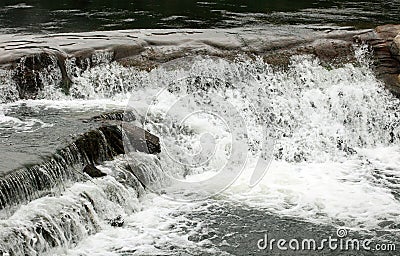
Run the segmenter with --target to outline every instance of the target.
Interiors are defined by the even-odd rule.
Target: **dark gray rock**
[[[124,132],[124,140],[125,144],[124,145],[127,150],[131,151],[133,150],[150,154],[155,154],[161,152],[160,142],[158,137],[139,127],[125,123],[121,126]]]
[[[36,54],[24,57],[21,58],[17,61],[13,78],[16,82],[20,100],[21,99],[35,99],[39,91],[43,89],[44,85],[43,76],[42,78],[41,73],[50,72],[56,72],[53,70],[56,65],[57,60],[53,57],[45,53]]]
[[[93,177],[102,175],[94,166],[108,160],[112,160],[116,156],[125,153],[123,132],[128,137],[130,146],[128,149],[151,154],[155,154],[161,151],[160,145],[158,137],[138,127],[130,125],[126,125],[122,128],[116,125],[106,125],[85,133],[81,135],[68,145],[58,150],[41,163],[29,165],[24,168],[7,172],[0,176],[0,210],[8,206],[32,200],[42,196],[48,191],[67,180],[74,181],[80,180],[81,176],[77,175],[77,171],[73,171],[73,166],[79,165],[86,166],[84,171]]]
[[[107,113],[92,117],[91,120],[96,121],[104,121],[108,120],[113,121],[120,121],[131,122],[136,120],[136,114],[131,111],[115,111],[113,112]]]
[[[89,164],[84,167],[83,172],[84,173],[88,174],[90,177],[95,178],[103,177],[107,175],[108,174],[104,173],[93,165],[94,164]]]

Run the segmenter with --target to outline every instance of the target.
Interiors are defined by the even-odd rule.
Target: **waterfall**
[[[379,147],[398,146],[400,138],[398,116],[399,100],[386,91],[371,71],[364,47],[355,50],[359,62],[330,66],[322,65],[317,58],[310,56],[293,56],[288,66],[281,68],[271,66],[262,59],[239,55],[235,60],[201,57],[175,62],[172,68],[165,64],[148,71],[123,66],[115,62],[106,53],[88,61],[68,60],[66,71],[70,84],[62,90],[62,72],[46,68],[38,77],[45,82],[37,95],[37,102],[71,102],[69,108],[80,107],[79,100],[94,101],[103,100],[124,105],[128,100],[139,114],[123,117],[121,112],[108,113],[95,117],[91,120],[111,120],[143,122],[147,118],[144,128],[161,139],[161,151],[154,155],[137,152],[126,154],[121,138],[123,134],[120,126],[104,126],[86,133],[39,164],[2,174],[0,181],[0,203],[2,215],[0,237],[0,251],[16,254],[39,255],[76,246],[81,240],[109,226],[110,221],[120,215],[124,217],[140,209],[140,196],[151,191],[168,195],[168,188],[174,186],[174,179],[197,181],[197,178],[212,174],[230,160],[230,153],[235,144],[228,126],[215,116],[202,114],[191,116],[177,125],[178,113],[170,119],[165,117],[170,103],[182,96],[193,95],[193,107],[206,106],[210,108],[229,110],[218,105],[210,95],[219,97],[236,108],[229,116],[231,128],[237,129],[240,140],[249,151],[251,165],[258,155],[266,154],[258,136],[266,136],[262,127],[272,128],[268,138],[273,140],[274,147],[269,148],[274,168],[281,168],[287,180],[287,191],[297,191],[298,187],[290,183],[290,176],[295,180],[295,171],[309,165],[311,180],[320,173],[326,163],[346,164],[346,168],[354,162],[360,166],[367,163],[366,151]],[[270,192],[269,203],[260,199],[263,195],[254,195],[255,200],[241,198],[242,182],[240,178],[223,196],[251,202],[260,207],[270,208],[277,213],[298,214],[307,218],[317,218],[316,209],[325,203],[322,199],[310,197],[307,202],[296,202],[292,194],[279,198],[285,189],[274,190],[263,183],[254,190],[260,194]],[[380,200],[395,209],[393,198],[389,195],[397,189],[393,186],[369,191],[375,203]],[[107,173],[106,177],[90,180],[79,173],[85,165],[91,163]],[[334,216],[328,211],[320,221],[348,221],[350,217],[345,211],[346,207],[333,200],[340,212]],[[352,187],[352,193],[358,195],[373,182],[363,174],[359,176],[360,186]],[[210,162],[195,154],[202,151],[209,140],[216,145],[211,155]],[[3,84],[0,98],[4,103],[15,96],[8,96],[15,85],[11,82]],[[328,176],[343,188],[349,188],[338,180],[351,176],[347,169]],[[281,181],[279,170],[274,170],[272,180]],[[247,125],[246,134],[239,129],[242,121]],[[229,164],[234,169],[240,166],[234,162]],[[208,132],[216,137],[212,138],[203,135]],[[243,121],[238,119],[236,113],[243,115]],[[155,98],[161,90],[162,98]],[[0,122],[5,116],[0,111]],[[185,191],[193,194],[199,191]],[[374,214],[384,214],[377,210]],[[338,175],[337,180],[331,177]]]

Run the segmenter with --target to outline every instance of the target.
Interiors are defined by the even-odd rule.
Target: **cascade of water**
[[[143,188],[155,183],[159,188],[168,185],[168,176],[192,179],[195,175],[218,169],[226,160],[232,143],[225,125],[211,116],[201,115],[190,117],[181,126],[172,124],[160,114],[167,104],[184,93],[176,85],[186,82],[182,78],[195,78],[185,85],[195,97],[196,106],[210,104],[210,93],[220,95],[233,104],[245,117],[249,134],[257,138],[259,128],[265,126],[274,128],[275,149],[273,153],[275,162],[271,173],[273,184],[265,182],[254,190],[262,195],[254,197],[254,205],[267,208],[274,212],[295,214],[314,217],[324,207],[323,220],[352,220],[345,213],[346,208],[354,210],[357,214],[367,212],[361,222],[365,225],[367,217],[382,215],[381,211],[375,209],[371,214],[361,205],[356,209],[333,198],[324,199],[311,195],[301,198],[304,186],[298,185],[307,180],[317,193],[322,186],[332,185],[332,191],[343,196],[350,192],[354,197],[348,198],[354,202],[368,189],[374,202],[382,202],[391,208],[389,215],[398,208],[388,188],[374,187],[373,177],[362,168],[371,148],[397,146],[400,138],[399,101],[384,89],[361,56],[358,64],[345,64],[339,67],[328,67],[321,65],[317,59],[309,56],[295,56],[286,69],[275,69],[259,58],[251,60],[240,56],[235,62],[221,59],[195,58],[188,66],[171,69],[166,66],[157,68],[149,72],[102,61],[95,68],[83,69],[75,73],[69,95],[64,95],[50,88],[43,97],[52,99],[71,100],[82,98],[89,100],[106,99],[110,101],[119,101],[130,96],[139,111],[147,111],[151,122],[146,127],[164,140],[164,146],[176,143],[183,149],[174,151],[185,161],[185,152],[201,150],[201,134],[211,130],[218,135],[214,159],[204,166],[184,167],[171,160],[164,147],[158,158],[147,158],[143,155],[135,155],[128,167],[113,162],[107,163],[101,168],[110,174],[116,169],[123,170],[114,175],[115,179],[109,178],[100,179],[92,186],[90,182],[74,184],[65,194],[37,199],[22,207],[1,225],[7,226],[2,236],[7,237],[3,250],[9,250],[14,247],[16,253],[34,254],[34,250],[48,251],[55,246],[71,246],[84,237],[99,230],[107,218],[116,217],[105,209],[116,208],[119,214],[129,214],[138,195],[143,192]],[[110,153],[109,143],[102,133],[97,133],[99,144],[93,145],[93,150],[81,151],[86,141],[75,143],[44,164],[8,174],[0,180],[0,202],[2,207],[38,197],[38,191],[49,189],[68,180],[79,180],[71,166],[109,159]],[[141,109],[150,104],[159,91],[166,88],[164,96],[154,108]],[[242,187],[236,183],[226,196],[243,196],[245,201],[253,201],[240,193]],[[255,140],[248,140],[252,155],[262,149]],[[250,113],[250,106],[257,113],[258,119],[246,118]],[[28,206],[38,210],[24,218]],[[20,230],[16,229],[16,223],[23,220],[26,225]],[[63,215],[66,225],[57,220],[61,211]],[[32,228],[38,218],[40,224],[36,230]],[[371,226],[379,224],[378,218]],[[360,182],[353,186],[353,179]],[[55,205],[53,209],[48,209],[48,205]],[[325,163],[337,163],[331,166]],[[268,198],[268,202],[259,198]]]
[[[25,168],[9,172],[0,178],[0,208],[21,203],[22,202],[29,201],[39,197],[48,190],[58,186],[62,186],[68,181],[75,181],[81,178],[78,174],[86,164],[93,163],[97,163],[112,159],[115,156],[124,152],[122,146],[121,137],[122,137],[120,128],[116,126],[102,127],[98,130],[94,130],[83,135],[66,147],[60,150],[46,161],[40,164]]]
[[[97,167],[109,175],[104,178],[77,182],[61,193],[49,195],[32,201],[16,210],[11,217],[1,221],[0,240],[0,252],[6,252],[17,255],[34,255],[44,253],[49,253],[56,247],[69,247],[75,245],[82,239],[97,232],[105,226],[110,225],[111,221],[119,216],[126,216],[141,208],[137,198],[144,193],[144,185],[135,176],[147,177],[149,183],[157,182],[162,173],[158,162],[154,156],[137,152],[131,154],[138,162],[145,163],[146,167],[140,171],[140,166],[135,167],[128,165],[125,159],[121,157]],[[149,169],[154,173],[150,175]]]
[[[351,154],[358,147],[371,146],[382,143],[391,143],[398,140],[399,128],[396,110],[399,101],[391,96],[376,80],[362,56],[358,67],[353,64],[345,64],[341,67],[324,68],[315,58],[304,56],[293,57],[291,64],[286,70],[275,70],[260,59],[250,60],[244,57],[232,62],[219,59],[198,58],[188,67],[170,70],[164,67],[157,68],[149,72],[136,70],[135,68],[123,67],[115,63],[100,62],[96,67],[79,72],[74,79],[69,96],[58,95],[56,90],[47,94],[49,98],[69,99],[74,98],[96,99],[109,98],[117,100],[130,95],[139,102],[146,98],[151,99],[158,91],[184,77],[200,77],[204,76],[220,80],[232,85],[232,88],[219,88],[223,90],[230,90],[253,103],[263,122],[275,126],[279,139],[275,156],[288,161],[325,160],[340,154]]]

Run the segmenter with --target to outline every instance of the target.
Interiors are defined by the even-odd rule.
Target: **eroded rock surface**
[[[320,30],[307,28],[279,27],[279,29],[269,27],[267,28],[245,28],[209,30],[138,30],[45,35],[4,35],[0,37],[0,68],[14,70],[13,78],[17,85],[20,99],[29,99],[36,98],[40,90],[47,86],[58,86],[67,94],[74,79],[84,71],[102,63],[116,61],[125,66],[133,66],[147,70],[163,63],[183,57],[205,55],[232,59],[241,54],[264,56],[266,61],[274,65],[286,65],[289,61],[290,57],[297,54],[311,54],[315,55],[325,62],[341,63],[355,60],[352,47],[353,37],[366,32],[362,31],[326,28]]]
[[[142,30],[93,32],[69,34],[11,36],[7,35],[0,36],[0,68],[13,71],[12,75],[18,96],[10,98],[34,99],[45,86],[53,85],[58,86],[67,94],[73,80],[83,72],[100,64],[115,61],[125,66],[132,66],[142,69],[149,70],[161,64],[184,57],[204,55],[232,59],[241,54],[262,56],[271,65],[285,66],[289,63],[291,56],[299,54],[311,54],[318,57],[321,61],[330,64],[341,64],[355,61],[353,43],[366,43],[370,45],[373,51],[375,60],[375,67],[378,77],[382,79],[393,93],[400,95],[400,25],[384,25],[372,30],[333,29],[329,28],[314,29],[282,27],[278,30],[271,28],[245,28],[210,30]]]
[[[76,169],[79,166],[86,166],[83,171],[88,173],[91,177],[99,177],[104,176],[94,166],[108,160],[111,160],[118,155],[126,153],[126,149],[153,154],[159,153],[161,150],[158,137],[138,127],[130,125],[125,125],[124,130],[118,125],[106,125],[82,134],[68,145],[58,150],[51,156],[41,163],[31,165],[21,169],[16,170],[12,170],[0,176],[0,209],[10,205],[32,200],[43,195],[47,191],[58,185],[62,184],[67,180],[76,180],[81,178],[82,173]],[[130,142],[129,147],[124,147],[123,133],[129,138]]]
[[[355,37],[356,41],[366,43],[370,46],[373,51],[374,59],[374,66],[378,77],[384,81],[389,90],[398,96],[400,95],[400,46],[400,25],[386,25],[377,27],[375,30]]]

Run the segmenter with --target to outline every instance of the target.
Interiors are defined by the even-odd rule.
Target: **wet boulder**
[[[384,81],[387,88],[393,93],[398,96],[400,96],[400,48],[400,25],[382,25],[384,26],[379,26],[374,30],[355,37],[356,42],[368,44],[373,51],[374,59],[374,68],[378,78]]]
[[[400,33],[393,39],[393,43],[391,45],[390,49],[393,56],[395,58],[399,61],[400,61]]]
[[[136,120],[136,114],[131,111],[127,111],[119,110],[107,113],[106,113],[92,117],[91,120],[96,121],[119,121],[132,122]]]
[[[126,150],[143,152],[150,154],[155,154],[161,152],[160,144],[158,137],[139,127],[127,123],[122,126],[116,125],[105,125],[81,135],[77,138],[73,144],[73,147],[78,149],[81,155],[84,156],[88,164],[98,164],[104,161],[111,160],[117,155],[124,154]]]
[[[10,205],[13,205],[37,198],[47,194],[53,188],[66,181],[75,181],[81,179],[81,174],[73,170],[75,165],[85,166],[83,172],[92,177],[101,177],[106,175],[94,166],[105,161],[114,159],[116,156],[125,153],[125,148],[146,153],[155,154],[161,151],[160,145],[158,137],[138,127],[131,125],[126,125],[123,127],[116,125],[105,125],[82,134],[75,138],[74,141],[64,147],[57,150],[53,155],[49,156],[41,163],[29,165],[23,168],[7,172],[0,176],[0,210]],[[129,140],[129,147],[124,147],[124,140]]]
[[[89,164],[84,167],[83,172],[84,173],[88,174],[90,177],[95,178],[103,177],[107,175],[108,174],[104,173],[93,165],[94,164]]]
[[[40,91],[44,88],[47,83],[62,83],[62,71],[58,63],[58,60],[56,56],[43,52],[41,53],[35,54],[22,57],[16,61],[15,65],[13,78],[16,83],[18,93],[20,99],[35,99]]]
[[[152,154],[160,153],[161,149],[160,142],[158,137],[143,129],[139,127],[125,123],[121,126],[124,132],[124,145],[126,150],[131,151],[137,151]]]
[[[311,44],[312,49],[314,54],[321,60],[327,62],[331,62],[335,60],[339,62],[343,62],[347,63],[353,60],[354,53],[351,41],[342,40],[334,39],[318,39]]]

